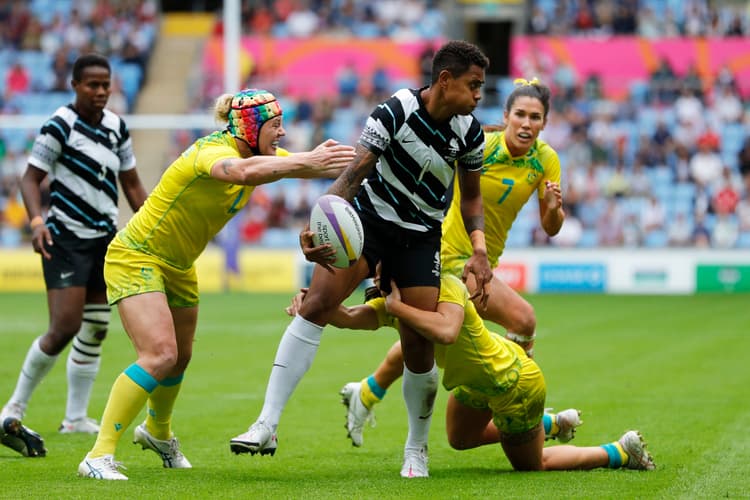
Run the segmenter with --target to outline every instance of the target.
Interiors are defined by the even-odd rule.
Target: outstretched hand
[[[341,144],[332,139],[328,139],[309,152],[310,158],[310,164],[314,169],[317,177],[326,177],[335,178],[347,167],[354,157],[355,149],[351,146]]]

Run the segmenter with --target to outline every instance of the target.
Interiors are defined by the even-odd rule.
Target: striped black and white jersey
[[[83,239],[98,238],[117,231],[118,195],[117,177],[120,172],[135,168],[135,160],[130,135],[124,121],[117,115],[105,109],[100,123],[94,126],[82,121],[72,105],[59,108],[42,127],[40,133],[36,138],[29,159],[29,164],[48,173],[50,184],[50,209],[46,222],[52,234],[59,234],[63,227]]]
[[[429,116],[420,96],[421,89],[401,89],[371,112],[358,142],[380,157],[372,172],[363,182],[354,202],[358,209],[394,223],[406,229],[424,232],[439,230],[448,204],[456,166],[469,170],[479,170],[483,166],[484,134],[479,122],[473,115],[455,116],[448,122],[438,124]]]

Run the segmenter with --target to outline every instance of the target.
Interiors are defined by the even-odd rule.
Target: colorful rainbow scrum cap
[[[274,117],[282,115],[282,110],[280,104],[273,94],[265,90],[255,89],[244,89],[233,96],[228,118],[228,130],[232,135],[245,140],[253,150],[257,153],[259,133],[263,124]]]

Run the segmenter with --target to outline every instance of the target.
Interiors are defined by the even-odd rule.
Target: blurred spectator
[[[739,230],[743,232],[750,232],[750,192],[746,192],[738,204],[736,210],[739,226]]]
[[[742,102],[732,86],[722,86],[716,88],[717,95],[714,97],[711,109],[714,115],[720,122],[720,124],[735,123],[739,123],[742,119],[744,115],[744,108]]]
[[[722,213],[717,215],[716,221],[711,236],[711,243],[713,247],[725,249],[733,248],[736,244],[739,234],[739,229],[736,216]]]
[[[666,222],[666,214],[664,206],[656,196],[652,195],[648,197],[646,204],[643,207],[640,218],[642,232],[645,236],[654,231],[661,231],[665,230]]]
[[[52,72],[52,82],[49,90],[57,92],[68,92],[70,89],[70,81],[72,77],[72,64],[68,57],[67,49],[61,48],[54,53],[51,70]]]
[[[626,213],[623,224],[623,246],[630,248],[639,247],[643,242],[643,233],[641,229],[641,224],[637,214],[633,213]]]
[[[620,162],[614,169],[611,174],[605,182],[604,191],[605,195],[608,197],[620,198],[628,195],[630,188],[630,182],[628,177],[626,174],[624,165]]]
[[[722,171],[721,178],[715,184],[713,191],[712,205],[714,213],[719,214],[734,214],[740,199],[740,188],[736,179],[734,179],[733,170],[729,167],[724,167]]]
[[[711,245],[711,233],[706,225],[705,214],[700,214],[696,213],[695,218],[695,222],[691,239],[692,246],[699,248],[709,248]]]
[[[677,84],[678,80],[667,58],[662,58],[659,63],[656,69],[651,73],[649,82],[651,95],[656,99],[657,103],[668,105],[675,101],[677,94]]]
[[[638,198],[645,198],[651,193],[651,183],[643,165],[637,162],[635,162],[630,178],[630,189],[629,193],[631,197]]]
[[[9,3],[9,10],[7,20],[4,24],[3,31],[4,38],[11,48],[17,49],[21,48],[25,33],[31,21],[32,16],[27,2],[23,1],[5,1],[3,6],[7,9]]]
[[[337,75],[336,79],[337,79],[339,98],[339,102],[342,107],[349,107],[358,94],[360,79],[355,63],[351,60],[346,62]]]
[[[546,11],[538,6],[532,6],[532,11],[528,19],[527,31],[531,34],[547,34],[550,28],[550,20]]]
[[[616,199],[612,198],[607,200],[605,209],[599,217],[596,223],[596,227],[599,237],[599,245],[606,247],[612,247],[621,246],[624,240],[623,229],[624,218]]]
[[[673,151],[674,145],[672,134],[667,124],[663,118],[659,118],[656,125],[656,128],[651,138],[652,140],[653,146],[656,150],[655,154],[658,154],[659,158],[659,164],[667,164],[666,160],[669,155]]]
[[[270,204],[266,218],[267,227],[272,228],[283,228],[287,226],[288,222],[288,214],[286,196],[284,191],[281,187],[272,198]]]
[[[691,63],[681,80],[682,86],[699,100],[702,101],[704,98],[704,88],[703,81],[697,69],[697,65],[695,63]]]
[[[15,61],[8,70],[5,76],[5,101],[10,100],[13,96],[26,93],[31,90],[31,77],[29,72],[25,66],[19,61]]]
[[[691,244],[693,237],[693,229],[685,213],[683,212],[676,212],[667,229],[668,245],[675,247],[685,247]]]
[[[720,155],[716,152],[713,142],[709,139],[698,141],[698,150],[692,157],[689,164],[691,177],[695,183],[707,187],[719,179],[721,176],[723,165]]]
[[[556,235],[548,240],[559,247],[572,248],[577,246],[583,234],[583,225],[579,218],[566,213],[565,221],[557,235]],[[539,241],[538,235],[534,241]]]
[[[294,9],[285,20],[286,27],[290,36],[296,38],[307,38],[313,35],[319,29],[319,20],[317,15],[310,7],[310,2],[307,0],[297,0],[294,3]]]
[[[86,24],[81,18],[79,10],[75,8],[70,13],[70,15],[63,32],[63,41],[65,45],[75,52],[80,52],[88,44],[92,37],[89,29]]]
[[[671,165],[674,179],[678,182],[686,182],[691,181],[690,162],[691,157],[687,146],[679,143],[675,145],[673,154],[667,157],[667,162]]]
[[[585,127],[579,126],[573,126],[571,132],[570,141],[566,148],[567,156],[567,165],[573,167],[578,167],[582,169],[588,168],[592,162],[592,150],[591,146],[587,140]],[[750,154],[748,158],[750,161]]]
[[[615,4],[615,10],[612,25],[612,31],[614,34],[629,35],[636,33],[637,29],[637,14],[638,8],[636,0],[621,0]]]
[[[673,105],[677,120],[680,122],[703,123],[704,115],[704,106],[700,99],[693,89],[684,84],[680,93]]]
[[[663,35],[661,31],[661,24],[650,5],[644,5],[638,12],[638,20],[637,24],[638,28],[638,35],[643,38],[648,38],[650,39],[657,38]]]

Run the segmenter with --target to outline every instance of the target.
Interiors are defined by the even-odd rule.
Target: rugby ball
[[[361,255],[363,249],[364,235],[362,224],[358,215],[349,202],[339,196],[327,194],[320,197],[313,206],[310,217],[310,229],[313,233],[313,242],[315,246],[326,244],[331,244],[335,251],[335,261],[329,264],[335,267],[346,268],[354,264]]]

